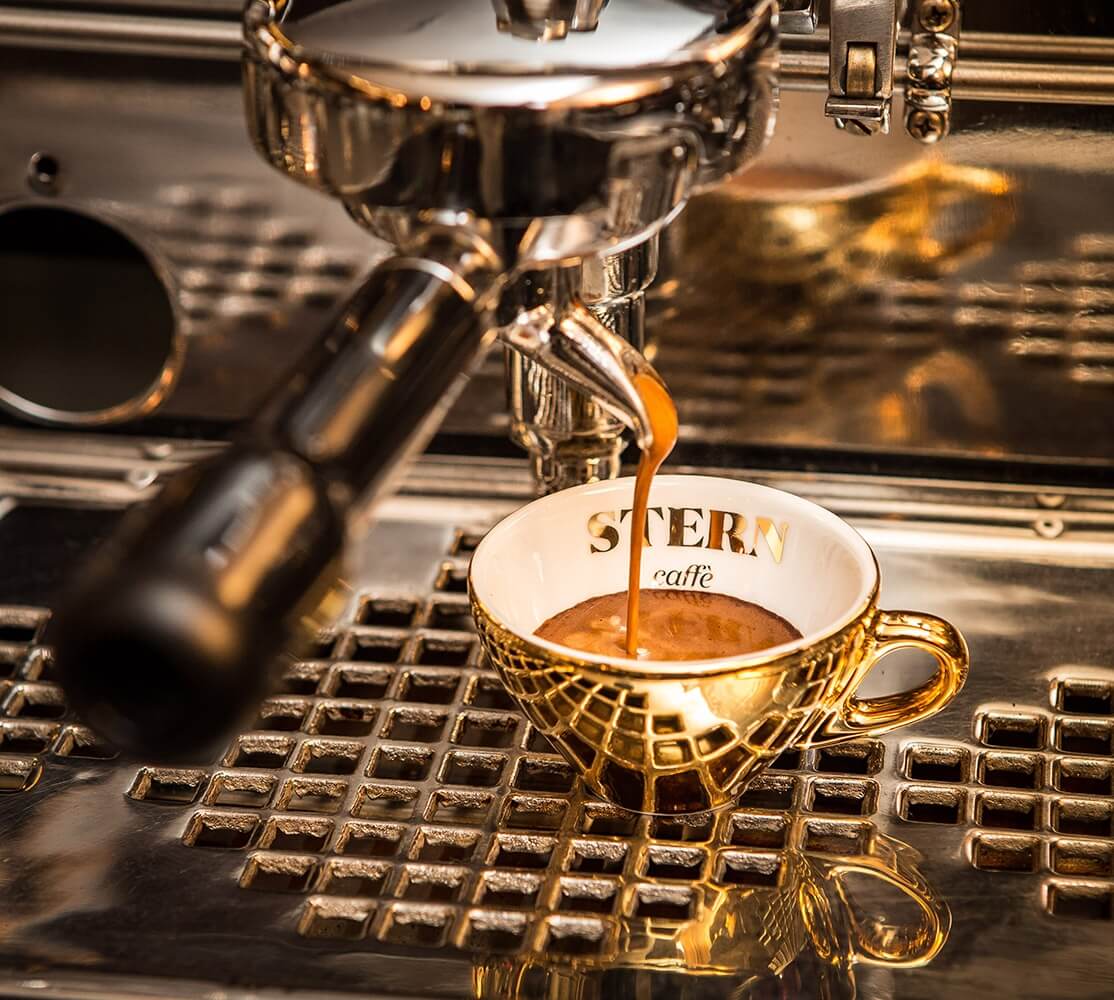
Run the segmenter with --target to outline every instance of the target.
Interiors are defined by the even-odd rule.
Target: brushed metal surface
[[[972,644],[971,680],[953,706],[929,724],[874,741],[789,757],[729,810],[690,826],[629,817],[590,798],[515,710],[478,653],[460,589],[468,554],[484,527],[528,496],[528,479],[514,463],[422,462],[360,548],[347,615],[309,661],[290,666],[284,692],[212,757],[173,769],[112,757],[68,714],[40,639],[44,607],[0,609],[0,786],[3,987],[14,995],[209,994],[214,986],[412,996],[480,996],[483,979],[527,960],[519,995],[572,983],[582,996],[608,996],[640,986],[694,996],[826,995],[917,998],[1007,993],[1028,997],[1104,997],[1114,986],[1110,943],[1114,840],[1114,675],[1104,629],[1114,555],[1114,494],[1096,491],[746,472],[817,500],[853,520],[880,554],[886,603],[928,607],[956,622]],[[950,911],[951,931],[938,956],[920,969],[850,964],[837,976],[806,949],[775,977],[692,976],[632,957],[648,926],[624,902],[656,888],[689,898],[693,873],[721,857],[786,858],[798,842],[816,865],[892,842],[915,849],[925,890]],[[23,463],[37,472],[4,480],[5,521],[30,506],[54,505],[47,530],[59,530],[67,513],[51,497],[121,496],[108,477],[97,477],[88,436],[77,436],[87,472],[75,477],[74,450]],[[847,885],[858,912],[904,913],[884,887],[856,878]],[[683,922],[668,914],[651,922],[656,941],[673,941]],[[540,934],[557,926],[564,944],[539,952]],[[105,467],[127,465],[118,444]],[[708,932],[698,904],[691,926]]]

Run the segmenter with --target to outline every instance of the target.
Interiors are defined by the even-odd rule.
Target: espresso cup
[[[932,717],[949,703],[964,684],[969,658],[963,637],[950,623],[929,614],[878,609],[879,568],[867,541],[834,514],[797,496],[756,484],[717,477],[668,475],[656,477],[651,490],[642,564],[642,587],[713,591],[755,603],[794,624],[803,638],[756,652],[707,660],[647,661],[583,653],[533,634],[546,619],[591,597],[627,590],[632,478],[575,487],[529,503],[494,527],[475,550],[468,577],[473,614],[484,649],[525,714],[560,750],[592,790],[622,807],[646,813],[673,814],[711,810],[732,800],[749,780],[789,747],[815,747],[882,733]],[[931,678],[903,692],[867,699],[855,695],[861,681],[882,656],[909,646],[932,653],[938,667]]]

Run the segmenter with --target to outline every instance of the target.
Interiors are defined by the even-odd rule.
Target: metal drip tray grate
[[[13,976],[30,962],[71,970],[82,953],[100,973],[197,977],[249,986],[467,996],[501,963],[546,961],[580,971],[675,964],[692,934],[720,926],[725,907],[765,906],[752,940],[768,950],[769,967],[798,968],[803,947],[787,902],[804,864],[831,871],[862,857],[922,855],[917,867],[935,898],[951,911],[952,935],[941,954],[920,971],[885,970],[895,996],[974,995],[997,962],[1017,962],[1035,996],[1090,996],[1114,979],[1108,948],[1114,896],[1114,671],[1107,665],[1073,666],[1087,648],[1071,638],[1105,606],[1096,567],[1114,564],[1114,550],[1089,519],[1086,564],[1070,548],[1073,500],[1058,512],[1069,529],[1056,540],[989,525],[1020,498],[993,498],[978,536],[926,519],[924,504],[902,528],[874,527],[853,484],[812,484],[830,506],[855,505],[884,567],[885,603],[930,608],[956,620],[972,640],[972,681],[955,707],[926,727],[816,751],[787,751],[725,811],[682,818],[651,818],[624,812],[586,794],[568,763],[523,719],[480,652],[461,585],[471,549],[507,503],[417,497],[395,501],[365,547],[348,613],[305,660],[289,665],[276,691],[216,759],[173,768],[120,758],[70,715],[41,639],[45,608],[0,607],[0,835],[11,872],[34,872],[35,893],[13,874],[0,875],[0,896],[12,919],[0,955]],[[1073,989],[1061,990],[1050,955],[1081,947],[1089,957]],[[864,966],[854,974],[863,989],[880,973]]]

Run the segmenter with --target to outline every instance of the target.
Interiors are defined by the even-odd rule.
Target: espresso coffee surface
[[[639,605],[637,658],[641,660],[690,660],[720,658],[754,652],[801,638],[801,633],[786,620],[758,605],[726,595],[696,591],[641,589]],[[628,592],[620,592],[588,599],[546,620],[536,631],[539,637],[585,652],[600,655],[627,657],[627,620]]]

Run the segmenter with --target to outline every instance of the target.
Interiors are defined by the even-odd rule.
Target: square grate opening
[[[397,662],[401,654],[404,642],[403,638],[387,635],[365,634],[353,634],[340,645],[340,659],[351,662],[391,664]],[[369,697],[365,695],[337,688],[336,693],[342,697]]]
[[[789,829],[788,817],[774,814],[738,812],[732,815],[730,821],[730,844],[755,848],[780,849],[786,845]]]
[[[633,916],[637,918],[648,918],[657,921],[684,921],[690,919],[695,909],[695,894],[691,888],[686,887],[639,885],[635,891]]]
[[[322,740],[306,740],[300,746],[294,759],[293,770],[299,773],[337,775],[348,775],[357,771],[364,749],[363,744],[354,742]]]
[[[238,739],[224,759],[226,766],[244,768],[277,770],[284,768],[294,745],[294,739],[286,737],[246,736]]]
[[[978,796],[976,800],[975,815],[976,822],[983,826],[1017,830],[1033,830],[1037,828],[1039,819],[1040,800],[1033,796],[1027,796],[986,793]]]
[[[810,785],[807,801],[809,810],[814,812],[858,816],[872,815],[876,809],[878,790],[877,786],[873,781],[826,779],[817,779]]]
[[[0,793],[21,792],[32,787],[41,775],[41,767],[35,758],[13,758],[0,758]]]
[[[66,727],[54,750],[55,754],[59,756],[95,760],[111,760],[119,756],[118,751],[92,731],[82,726],[71,725]]]
[[[905,763],[905,773],[911,780],[956,783],[967,781],[970,755],[965,748],[925,744],[916,744],[907,749]]]
[[[643,865],[643,874],[651,878],[670,879],[697,880],[701,877],[708,855],[702,850],[692,848],[656,846],[648,847]]]
[[[421,828],[415,836],[410,851],[410,857],[421,861],[466,862],[472,859],[480,839],[479,832],[469,829],[435,828]]]
[[[501,710],[516,710],[516,704],[497,677],[485,676],[480,676],[472,679],[469,683],[464,699],[465,703],[474,708]]]
[[[334,827],[333,822],[328,820],[297,817],[273,817],[267,823],[259,841],[259,846],[279,851],[298,852],[317,852],[322,851],[332,835]]]
[[[361,601],[355,620],[358,625],[388,628],[407,629],[413,624],[417,609],[417,602],[411,599],[368,598]]]
[[[451,741],[460,745],[491,748],[509,748],[514,742],[521,716],[516,714],[499,715],[464,712],[458,718],[452,732]]]
[[[434,743],[440,739],[449,717],[445,711],[407,707],[398,707],[391,709],[381,733],[383,737],[394,740],[414,742]]]
[[[986,745],[994,747],[1022,749],[1038,749],[1044,744],[1045,720],[1041,716],[1021,713],[989,712],[982,715],[977,719],[976,728],[980,741]]]
[[[546,951],[565,957],[592,956],[602,953],[608,942],[608,925],[603,920],[567,915],[556,915],[547,919],[545,927],[544,947]]]
[[[803,752],[800,750],[785,750],[769,764],[769,769],[774,770],[797,770],[801,768],[803,764]]]
[[[487,870],[481,873],[476,901],[490,907],[509,907],[534,908],[544,879],[539,875],[521,872],[508,872]]]
[[[320,891],[333,895],[346,896],[378,896],[382,893],[393,866],[388,862],[369,861],[346,859],[330,859],[325,866]]]
[[[517,763],[512,783],[515,788],[523,791],[567,793],[571,791],[575,783],[576,774],[566,762],[545,758],[537,758],[523,757]]]
[[[872,827],[868,823],[839,820],[808,819],[804,826],[803,848],[807,851],[832,854],[864,854],[869,844],[872,831]]]
[[[1042,761],[1037,755],[987,752],[981,756],[979,762],[979,779],[983,784],[996,787],[1020,789],[1036,789],[1040,786]]]
[[[324,897],[312,897],[307,903],[298,926],[298,933],[308,938],[347,941],[361,940],[366,934],[369,923],[375,911],[374,904],[361,900],[335,899]]]
[[[574,872],[596,874],[617,874],[623,872],[629,851],[627,843],[589,840],[573,840],[567,869]]]
[[[1047,894],[1047,908],[1049,913],[1056,917],[1109,921],[1114,919],[1114,887],[1106,886],[1054,882],[1049,886]]]
[[[564,912],[597,913],[608,914],[614,911],[618,898],[619,883],[615,880],[607,879],[561,878],[560,883],[557,908]]]
[[[876,741],[839,744],[818,750],[816,756],[816,770],[822,772],[856,775],[875,775],[881,770],[884,758],[884,746]]]
[[[430,604],[427,621],[427,626],[433,629],[474,633],[475,627],[469,604],[462,600],[433,600]]]
[[[369,776],[387,779],[409,781],[421,781],[428,777],[433,763],[434,751],[427,747],[394,746],[382,745],[376,748],[367,772]]]
[[[398,819],[409,818],[414,813],[419,792],[416,787],[367,783],[359,788],[351,810],[353,815],[363,818],[383,818]]]
[[[395,674],[389,670],[357,667],[341,667],[336,676],[332,692],[336,698],[359,700],[377,700],[385,697]]]
[[[975,867],[983,870],[1001,872],[1031,873],[1037,870],[1039,860],[1040,842],[1036,838],[989,834],[982,834],[975,838],[972,845],[972,861]]]
[[[608,804],[590,803],[584,807],[581,823],[581,832],[598,836],[632,837],[639,823],[638,815]]]
[[[1114,723],[1109,722],[1069,719],[1060,720],[1056,728],[1056,747],[1062,751],[1073,754],[1104,756],[1114,756]]]
[[[772,888],[779,885],[782,877],[783,863],[780,855],[774,852],[722,851],[719,856],[715,877],[718,882],[729,885],[766,888]]]
[[[7,715],[14,718],[39,719],[59,719],[65,715],[68,708],[61,689],[49,684],[29,683],[20,683],[13,686],[4,700],[3,708]]]
[[[464,824],[483,824],[487,819],[494,801],[494,795],[490,793],[447,789],[438,789],[431,794],[426,814],[427,819],[445,823]]]
[[[185,843],[190,846],[230,850],[242,849],[250,845],[258,830],[260,817],[253,813],[209,812],[198,812],[191,818],[183,838]]]
[[[657,840],[703,843],[711,839],[714,825],[713,818],[709,813],[690,817],[655,817],[650,822],[650,836]]]
[[[253,728],[260,730],[281,731],[296,731],[300,729],[309,707],[309,702],[300,700],[286,699],[270,699],[262,705],[255,721]]]
[[[250,856],[239,880],[240,887],[269,892],[301,893],[306,891],[311,885],[317,870],[316,859],[312,857],[281,856],[258,854]]]
[[[493,864],[512,868],[539,869],[547,868],[556,846],[556,842],[553,838],[545,837],[519,836],[507,834],[498,834],[494,840],[492,854],[488,861]]]
[[[127,794],[135,800],[175,804],[191,804],[197,797],[202,786],[208,778],[208,772],[193,769],[141,768]]]
[[[291,778],[284,782],[278,796],[277,804],[280,809],[297,812],[334,813],[338,812],[347,791],[347,784],[343,781],[337,780],[302,778]]]
[[[349,822],[343,826],[337,842],[337,852],[348,856],[378,858],[391,857],[397,853],[405,830],[404,826],[392,824]]]
[[[237,806],[241,807],[264,808],[269,804],[276,784],[276,778],[270,775],[218,774],[213,777],[205,794],[204,801],[206,805]]]
[[[1059,681],[1055,687],[1053,701],[1055,707],[1065,713],[1088,715],[1114,715],[1114,684],[1101,681],[1075,679]]]
[[[441,771],[440,780],[444,783],[482,787],[492,787],[499,784],[507,762],[505,757],[501,755],[461,751],[451,751],[446,753]]]
[[[1114,877],[1114,845],[1107,843],[1061,839],[1052,844],[1051,863],[1052,870],[1058,874],[1065,875],[1091,877]]]
[[[782,776],[761,775],[750,783],[739,798],[739,804],[744,807],[774,810],[789,810],[793,804],[796,786],[796,779]]]
[[[379,709],[356,702],[327,702],[319,705],[314,709],[308,729],[312,733],[324,736],[357,737],[366,737],[372,733],[378,714]]]
[[[1052,826],[1058,833],[1089,837],[1114,837],[1114,802],[1099,800],[1056,799],[1052,803]]]
[[[398,896],[407,900],[426,902],[454,902],[461,898],[466,887],[467,869],[449,866],[409,864],[404,867],[396,891]]]
[[[500,827],[553,831],[560,829],[568,809],[568,803],[561,798],[520,795],[509,795],[505,802],[500,820]]]
[[[1107,796],[1114,795],[1114,763],[1089,760],[1074,760],[1063,758],[1053,764],[1053,783],[1058,790],[1075,795],[1079,794]]]
[[[415,662],[424,665],[454,667],[461,667],[468,664],[475,643],[470,639],[425,636],[419,641],[415,654]]]
[[[442,672],[417,672],[407,671],[403,676],[397,697],[401,701],[447,705],[454,701],[461,678],[461,674]]]
[[[434,590],[450,593],[467,594],[467,567],[445,562],[436,575],[434,586]]]
[[[958,825],[964,817],[966,797],[965,792],[960,789],[929,787],[915,787],[911,786],[901,791],[899,803],[899,814],[906,822],[952,825]]]
[[[469,913],[464,938],[465,946],[471,950],[482,953],[495,952],[517,952],[523,947],[530,918],[525,914],[473,910]]]

